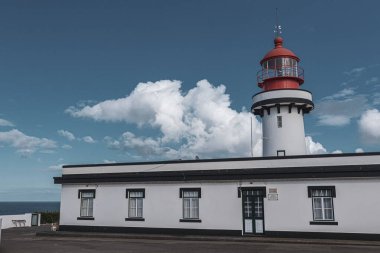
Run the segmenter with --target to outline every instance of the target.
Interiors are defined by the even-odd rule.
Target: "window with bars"
[[[95,195],[95,190],[79,190],[78,197],[79,197],[81,201],[80,206],[80,217],[93,217],[93,206]]]
[[[320,186],[316,187],[309,187],[309,195],[312,199],[313,219],[315,221],[334,221],[334,214],[333,199],[335,196],[335,187],[332,186],[328,187],[323,187]]]
[[[255,197],[254,204],[254,209],[255,217],[258,218],[262,218],[263,216],[263,199],[260,197]]]
[[[190,188],[192,189],[181,188],[180,191],[180,196],[183,200],[183,219],[186,220],[198,220],[199,218],[199,198],[201,197],[201,193],[200,188]]]
[[[143,200],[145,197],[145,189],[127,189],[126,192],[126,197],[129,199],[128,204],[128,218],[143,218]]]
[[[256,218],[262,218],[263,216],[263,198],[261,197],[255,197],[245,196],[243,202],[244,213],[244,217],[248,218],[252,218],[254,214],[255,219]]]

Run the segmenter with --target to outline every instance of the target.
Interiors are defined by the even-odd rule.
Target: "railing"
[[[298,78],[302,80],[304,80],[304,70],[300,67],[281,67],[283,68],[273,69],[263,69],[257,72],[257,79],[258,83],[261,83],[267,79],[279,77],[293,77]]]

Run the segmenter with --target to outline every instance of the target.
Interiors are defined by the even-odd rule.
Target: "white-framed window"
[[[309,187],[308,192],[309,190],[309,195],[312,199],[312,204],[313,220],[316,221],[334,221],[334,212],[333,199],[335,196],[335,187],[333,186],[316,186],[314,187]]]
[[[126,196],[128,199],[128,218],[143,218],[143,200],[145,197],[145,189],[127,189],[126,192]]]
[[[201,189],[199,188],[181,188],[180,191],[180,196],[183,200],[183,220],[199,220],[199,199],[201,196]]]
[[[79,190],[78,195],[78,196],[80,199],[80,217],[93,217],[93,207],[95,196],[95,190]]]

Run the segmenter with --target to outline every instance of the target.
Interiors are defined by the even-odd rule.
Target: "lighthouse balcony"
[[[300,89],[280,89],[276,90],[271,90],[258,93],[253,96],[253,104],[251,108],[252,113],[256,115],[263,115],[264,110],[270,111],[270,108],[276,107],[278,111],[281,106],[285,106],[289,107],[289,112],[291,112],[293,108],[297,108],[298,113],[302,112],[305,113],[309,113],[314,107],[312,100],[312,94],[308,91]]]
[[[268,68],[265,68],[257,72],[257,79],[258,83],[263,83],[265,80],[275,78],[280,78],[287,77],[294,78],[299,80],[301,84],[304,82],[304,70],[300,67],[296,66],[298,67],[285,67],[272,69]]]

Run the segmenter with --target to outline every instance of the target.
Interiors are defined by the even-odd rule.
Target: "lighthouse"
[[[306,149],[304,123],[304,114],[309,113],[313,108],[312,95],[309,91],[299,88],[304,82],[304,71],[299,65],[300,59],[290,50],[283,47],[283,40],[277,32],[274,42],[274,48],[266,54],[260,62],[261,69],[257,74],[258,87],[263,90],[253,96],[253,103],[251,110],[254,115],[258,115],[262,118],[263,138],[263,156],[275,156],[306,155]]]

